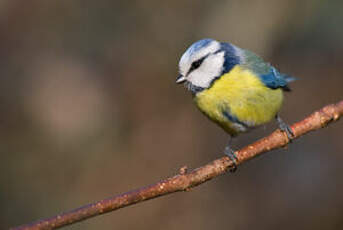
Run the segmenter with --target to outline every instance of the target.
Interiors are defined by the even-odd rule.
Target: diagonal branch
[[[145,187],[134,190],[109,198],[93,203],[78,208],[47,219],[40,220],[29,224],[13,228],[13,230],[30,230],[53,229],[59,228],[68,225],[99,215],[147,200],[172,193],[182,191],[186,191],[224,173],[233,166],[228,157],[224,156],[192,171],[188,172],[186,167],[181,168],[179,174]],[[311,131],[324,127],[330,123],[339,119],[343,114],[343,100],[336,104],[329,105],[315,112],[303,120],[292,125],[291,128],[296,138],[297,138]],[[285,146],[289,141],[286,134],[277,129],[272,134],[249,145],[236,152],[237,158],[237,164],[241,164],[265,152]]]

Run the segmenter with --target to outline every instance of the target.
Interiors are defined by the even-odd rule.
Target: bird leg
[[[278,114],[276,115],[276,119],[278,123],[280,130],[286,133],[289,140],[290,143],[294,138],[295,136],[292,130],[287,123],[284,122]]]
[[[232,138],[231,136],[226,147],[225,148],[224,152],[226,156],[228,156],[231,161],[232,161],[233,165],[234,166],[230,169],[230,173],[231,171],[232,173],[236,171],[237,169],[237,163],[236,163],[238,160],[237,155],[236,157],[235,151],[231,148],[231,144]]]

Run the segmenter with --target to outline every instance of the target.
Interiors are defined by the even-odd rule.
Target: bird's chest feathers
[[[199,109],[207,115],[211,119],[223,126],[227,131],[234,130],[233,124],[238,122],[249,127],[253,127],[267,122],[274,118],[281,106],[283,98],[282,91],[279,89],[271,89],[267,87],[261,82],[259,78],[250,71],[242,69],[238,64],[230,72],[225,74],[215,81],[211,87],[195,95],[194,99]],[[237,130],[238,132],[245,130]]]

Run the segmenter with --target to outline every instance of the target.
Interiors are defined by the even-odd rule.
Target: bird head
[[[234,63],[234,60],[227,60],[237,56],[233,56],[234,51],[234,47],[230,44],[226,43],[222,43],[212,39],[204,39],[196,42],[189,47],[182,56],[179,62],[179,76],[176,81],[176,83],[185,83],[186,87],[194,93],[201,91],[210,87],[213,82],[220,77],[223,73],[227,72],[227,63]]]

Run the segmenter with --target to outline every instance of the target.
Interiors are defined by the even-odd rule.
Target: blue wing
[[[270,69],[269,73],[265,74],[259,74],[259,76],[263,83],[268,87],[274,89],[281,88],[287,91],[290,91],[290,88],[288,87],[288,83],[294,80],[295,80],[295,78],[284,74],[282,74],[275,68],[271,66],[270,65]]]
[[[261,81],[268,87],[274,89],[281,88],[286,91],[290,91],[290,88],[288,87],[288,83],[296,79],[295,78],[281,73],[274,67],[264,61],[263,59],[252,52],[247,50],[241,49],[240,50],[239,55],[242,62],[241,64],[251,71],[253,71],[256,75],[260,77]]]

